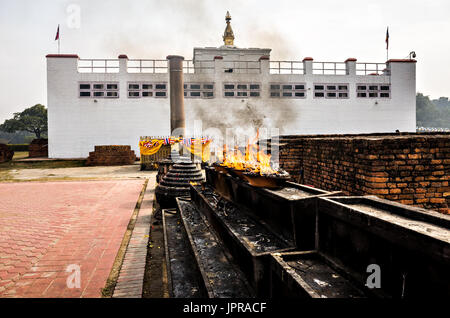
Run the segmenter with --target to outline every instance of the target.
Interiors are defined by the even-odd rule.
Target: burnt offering
[[[204,179],[201,170],[196,167],[198,166],[190,161],[177,161],[162,178],[155,190],[157,200],[161,207],[175,207],[176,205],[175,198],[177,197],[189,195],[189,187],[191,182],[197,183],[204,181]]]
[[[255,187],[273,189],[282,187],[286,181],[290,179],[290,175],[286,172],[279,173],[267,174],[268,175],[252,172],[243,172],[242,175],[245,180],[251,185]]]

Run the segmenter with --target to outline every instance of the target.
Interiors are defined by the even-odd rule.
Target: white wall
[[[415,63],[402,61],[388,63],[392,75],[362,76],[354,75],[354,64],[348,63],[349,75],[315,75],[311,74],[287,75],[279,75],[269,74],[269,60],[261,60],[261,74],[223,73],[225,60],[214,60],[215,70],[209,74],[184,74],[184,82],[215,82],[215,97],[211,99],[185,98],[186,124],[188,130],[192,130],[194,120],[203,119],[203,128],[214,127],[222,128],[232,126],[251,127],[254,119],[261,119],[267,127],[279,128],[281,134],[316,134],[393,132],[397,130],[411,132],[415,132]],[[135,99],[127,97],[127,81],[169,82],[168,74],[143,74],[127,73],[125,66],[126,59],[120,59],[121,68],[119,73],[77,73],[77,58],[47,57],[48,80],[49,142],[49,158],[66,158],[87,157],[96,145],[121,144],[130,145],[139,156],[138,143],[140,136],[159,135],[170,135],[170,98],[141,98]],[[79,81],[118,81],[120,86],[120,97],[116,99],[102,99],[78,98],[78,85]],[[305,82],[307,86],[307,97],[303,99],[270,98],[270,82]],[[237,98],[223,98],[223,82],[252,82],[261,84],[261,97]],[[349,83],[349,99],[318,99],[313,97],[313,83]],[[391,98],[356,98],[356,86],[359,83],[391,84]],[[195,50],[198,59],[208,59],[218,55],[217,49],[199,56]],[[258,53],[267,53],[271,50],[265,49]],[[241,60],[246,58],[240,49]],[[252,52],[251,61],[254,57],[255,48]]]

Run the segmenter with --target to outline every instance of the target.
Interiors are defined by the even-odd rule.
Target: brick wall
[[[0,144],[0,163],[6,162],[12,160],[14,153],[14,151],[10,150],[6,144]]]
[[[284,136],[280,138],[280,166],[293,175],[295,180],[326,190],[340,190],[349,195],[359,195],[370,194],[405,204],[413,205],[435,210],[444,213],[450,213],[450,134],[396,134],[305,136]]]
[[[135,153],[134,152],[129,145],[103,145],[99,146],[95,146],[95,147],[93,152],[89,152],[89,156],[85,164],[89,166],[104,165],[130,165],[134,163],[136,159]]]

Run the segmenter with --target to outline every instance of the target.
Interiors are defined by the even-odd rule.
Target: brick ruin
[[[5,144],[0,144],[0,163],[6,162],[11,161],[14,155],[14,151],[10,150],[8,146]]]
[[[29,156],[30,158],[43,157],[48,157],[48,139],[35,139],[30,143],[29,148]]]
[[[405,204],[417,206],[449,214],[450,198],[450,134],[446,133],[432,134],[402,134],[338,135],[286,136],[280,137],[280,166],[292,174],[295,180],[325,190],[341,190],[347,195],[363,195],[368,194]]]
[[[136,160],[136,156],[134,152],[129,145],[102,145],[100,146],[95,146],[94,151],[89,153],[89,156],[86,162],[86,165],[96,166],[97,165],[120,165],[133,164]]]

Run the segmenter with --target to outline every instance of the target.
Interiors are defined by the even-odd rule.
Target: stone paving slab
[[[101,297],[101,291],[107,280],[128,224],[145,180],[112,180],[111,181],[61,182],[0,183],[0,297]],[[81,275],[77,276],[77,265]]]
[[[148,183],[140,210],[127,248],[116,285],[114,290],[113,297],[116,298],[122,297],[127,298],[141,298],[143,291],[143,285],[149,236],[153,208],[154,190],[155,190],[156,178],[151,178]]]

